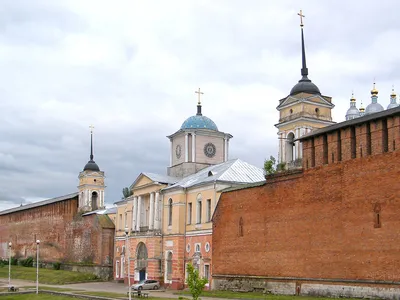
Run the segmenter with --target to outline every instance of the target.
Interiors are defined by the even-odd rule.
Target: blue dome
[[[181,127],[181,129],[200,129],[200,128],[204,129],[208,129],[218,131],[218,129],[215,123],[210,119],[209,118],[202,115],[195,115],[190,117],[184,121]]]

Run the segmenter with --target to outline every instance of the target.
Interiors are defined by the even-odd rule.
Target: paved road
[[[99,291],[106,292],[123,293],[125,294],[128,290],[127,286],[122,283],[110,282],[91,282],[89,283],[81,283],[61,285],[45,285],[40,284],[39,287],[43,288],[47,286],[52,287],[71,289],[87,291]],[[167,298],[179,298],[179,295],[175,295],[173,290],[151,290],[148,295],[154,297]],[[14,279],[16,280],[12,280],[12,284],[16,286],[35,286],[36,282]],[[8,280],[0,277],[0,287],[8,287]],[[221,298],[201,297],[210,300],[221,300]],[[191,298],[190,296],[186,296],[184,297]],[[223,300],[229,300],[228,298]]]

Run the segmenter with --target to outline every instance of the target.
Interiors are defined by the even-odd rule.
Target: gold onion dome
[[[396,97],[397,96],[394,90],[394,88],[392,88],[392,92],[390,96],[392,97]]]
[[[377,95],[378,93],[378,91],[375,86],[375,82],[374,81],[373,88],[371,91],[371,95]]]

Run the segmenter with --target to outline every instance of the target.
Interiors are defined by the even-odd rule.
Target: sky
[[[106,176],[106,205],[110,206],[122,196],[122,188],[130,185],[141,172],[165,173],[169,163],[169,141],[166,136],[178,131],[185,119],[196,113],[197,95],[193,92],[200,87],[202,91],[203,114],[213,120],[220,130],[234,135],[230,145],[230,158],[238,158],[260,167],[270,155],[277,157],[277,130],[274,126],[278,121],[279,115],[276,109],[279,100],[287,95],[300,78],[301,60],[300,32],[298,12],[302,8],[304,15],[308,76],[319,88],[323,95],[331,96],[335,107],[332,113],[334,122],[343,122],[353,90],[359,107],[361,99],[365,107],[370,101],[370,90],[375,79],[380,102],[384,107],[388,106],[392,85],[400,91],[400,33],[400,2],[394,0],[370,1],[319,1],[209,0],[83,1],[1,0],[0,5],[0,210],[77,191],[79,173],[90,158],[90,124],[94,125],[94,159]]]

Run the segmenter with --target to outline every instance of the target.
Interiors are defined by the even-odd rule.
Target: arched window
[[[293,133],[291,132],[287,135],[286,142],[286,162],[290,162],[294,160],[296,155],[295,152],[295,145],[294,141],[295,137]]]
[[[137,247],[137,264],[136,268],[139,270],[141,270],[147,267],[147,264],[148,254],[146,245],[142,242],[140,242]]]
[[[201,194],[198,194],[197,199],[197,208],[196,206],[197,216],[196,223],[199,224],[202,222],[202,198]]]
[[[243,221],[242,217],[240,217],[239,222],[239,237],[242,237],[243,235]]]
[[[173,256],[172,252],[168,252],[167,257],[167,279],[172,279],[172,256]]]
[[[172,224],[172,216],[173,204],[173,200],[170,198],[168,202],[168,226],[171,226]]]
[[[92,194],[92,200],[91,202],[92,210],[97,210],[98,208],[97,202],[98,198],[98,194],[95,190]]]

